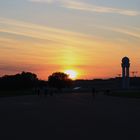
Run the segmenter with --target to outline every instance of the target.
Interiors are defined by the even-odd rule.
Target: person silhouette
[[[51,89],[50,92],[50,96],[53,96],[53,89]]]
[[[40,96],[40,89],[38,87],[36,90],[38,96]]]
[[[44,90],[44,95],[47,96],[48,94],[48,88],[46,86]]]
[[[93,98],[95,98],[96,92],[95,88],[93,86],[92,90],[92,94]]]

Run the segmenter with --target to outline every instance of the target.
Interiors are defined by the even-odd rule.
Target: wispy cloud
[[[7,50],[8,49],[5,50],[0,48],[0,51],[2,51],[10,57],[13,54],[14,55],[13,60],[15,57],[14,52],[17,52],[16,57],[21,59],[16,59],[17,60],[23,60],[23,57],[26,62],[30,63],[28,59],[30,55],[30,59],[31,63],[36,60],[36,63],[54,63],[67,64],[68,62],[72,64],[73,65],[77,63],[80,64],[87,59],[86,57],[88,56],[89,52],[93,52],[94,49],[96,50],[99,45],[100,47],[100,41],[98,41],[95,37],[82,34],[63,30],[55,28],[48,27],[20,21],[3,18],[0,18],[0,46],[10,47],[11,49]],[[89,46],[89,51],[90,49],[93,51],[85,52],[85,47],[86,47]],[[25,40],[24,37],[29,38],[31,38],[31,40]],[[3,36],[4,32],[7,35]],[[95,46],[95,48],[91,47],[91,46]],[[13,49],[15,50],[12,52],[12,49]],[[17,38],[21,38],[20,40]]]
[[[82,2],[74,0],[29,0],[27,1],[36,2],[43,2],[43,3],[45,2],[50,4],[54,4],[56,3],[60,6],[65,8],[77,10],[92,12],[103,13],[108,13],[117,14],[129,16],[136,16],[140,15],[140,12],[139,11],[123,9],[110,7],[104,6],[100,6],[92,4],[86,3],[87,2]]]
[[[43,78],[50,74],[54,71],[62,69],[69,67],[76,67],[83,68],[84,72],[83,76],[85,77],[85,74],[89,72],[91,75],[98,76],[101,72],[103,75],[107,75],[107,73],[112,73],[112,66],[118,63],[118,58],[120,58],[126,54],[135,56],[139,56],[139,48],[134,46],[134,45],[130,48],[124,47],[115,43],[110,40],[109,42],[105,39],[95,37],[91,35],[86,35],[79,33],[67,31],[60,29],[44,26],[34,24],[11,19],[0,18],[0,53],[1,51],[0,60],[0,74],[3,73],[15,72],[23,70],[29,70],[33,71],[38,72],[39,76]],[[121,31],[117,29],[116,32],[125,32],[128,34],[139,37],[135,34],[129,33],[126,31]],[[109,67],[103,68],[105,67],[102,62],[109,62]],[[112,54],[113,58],[111,60],[108,54]],[[26,40],[25,41],[24,37],[32,39]],[[90,70],[93,65],[93,72]],[[110,30],[115,30],[113,29],[107,29]],[[86,66],[91,66],[89,68]],[[44,70],[43,72],[40,70]],[[46,40],[46,42],[43,41]]]
[[[135,38],[140,39],[140,33],[138,33],[133,31],[127,30],[129,29],[116,28],[106,28],[109,30],[120,33],[130,36]]]
[[[91,27],[96,28],[103,30],[105,30],[110,31],[116,33],[114,32],[119,33],[125,35],[126,35],[132,38],[132,37],[139,40],[140,38],[140,32],[139,28],[131,27],[123,27],[125,28],[121,27],[110,27],[102,26],[94,25],[96,26],[92,25],[88,25]]]
[[[86,37],[84,35],[77,33],[67,31],[59,29],[49,27],[45,26],[42,26],[30,23],[23,22],[9,19],[4,18],[0,18],[0,26],[1,24],[0,31],[2,33],[6,33],[20,36],[25,37],[31,38],[35,40],[39,39],[43,41],[43,40],[49,43],[53,43],[62,44],[66,42],[71,42],[73,39],[79,37],[77,38],[84,36],[82,37]],[[65,36],[69,36],[69,38],[67,37]]]
[[[0,63],[4,63],[2,67],[0,64],[0,73],[9,73],[9,71],[14,72],[16,72],[22,70],[29,70],[36,71],[36,68],[44,69],[45,71],[47,68],[47,72],[42,72],[46,74],[43,74],[38,70],[40,77],[44,77],[49,74],[48,73],[48,69],[50,72],[50,74],[54,71],[61,69],[66,69],[66,67],[73,67],[77,65],[83,65],[85,62],[88,66],[88,62],[90,62],[91,58],[89,57],[94,55],[94,59],[96,59],[97,55],[100,53],[101,49],[99,46],[103,47],[100,45],[102,41],[100,41],[96,40],[93,36],[89,36],[82,34],[49,27],[33,24],[31,23],[14,20],[12,19],[0,18],[0,53],[1,51],[0,59]],[[24,37],[33,39],[25,40]],[[85,50],[87,46],[89,51],[85,51]],[[43,40],[46,40],[46,42],[40,42]],[[14,70],[13,68],[16,64],[16,68]],[[29,68],[27,67],[22,67],[25,66],[29,66]],[[54,66],[58,66],[55,69]],[[38,42],[38,40],[42,40],[41,41]],[[19,39],[20,36],[20,41]]]

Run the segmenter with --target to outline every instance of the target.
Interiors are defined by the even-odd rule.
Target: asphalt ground
[[[65,94],[50,96],[38,96],[36,95],[9,97],[0,98],[0,140],[52,140],[62,139],[69,140],[104,140],[140,140],[140,99],[137,99],[114,97],[103,95],[97,95],[94,98],[91,93],[72,93],[70,94]]]

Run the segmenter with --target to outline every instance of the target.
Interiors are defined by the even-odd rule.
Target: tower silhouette
[[[130,61],[128,57],[124,57],[123,59],[122,57],[122,65],[121,63],[122,69],[122,87],[125,89],[129,88],[129,78],[130,80],[129,76],[129,72],[130,74],[129,70],[130,66]]]

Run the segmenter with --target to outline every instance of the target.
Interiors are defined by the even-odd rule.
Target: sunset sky
[[[90,79],[97,78],[103,78],[116,77],[121,71],[120,63],[123,56],[128,56],[131,61],[131,71],[138,71],[140,76],[140,4],[140,0],[0,0],[0,76],[7,74],[15,74],[24,71],[29,71],[37,74],[40,79],[47,79],[50,74],[57,71],[74,70],[78,72],[78,78]]]

